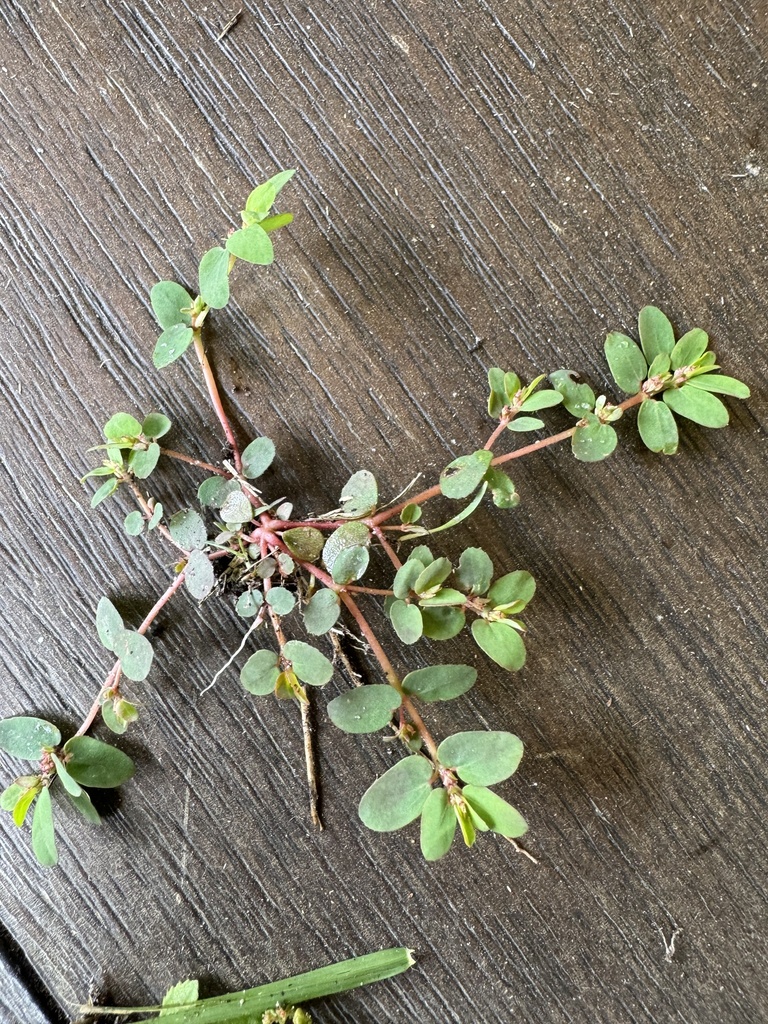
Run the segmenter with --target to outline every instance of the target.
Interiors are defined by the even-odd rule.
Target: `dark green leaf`
[[[508,425],[508,430],[515,432],[527,432],[542,429],[545,425],[543,421],[537,418],[528,416],[523,416],[514,418]]]
[[[111,417],[105,425],[103,429],[105,437],[111,441],[120,441],[126,438],[137,438],[141,433],[141,424],[131,415],[124,413],[117,413]]]
[[[354,521],[342,525],[328,537],[323,550],[323,560],[327,568],[332,572],[334,563],[340,552],[349,548],[360,546],[368,546],[370,542],[370,531],[363,523]]]
[[[291,662],[294,672],[301,681],[309,685],[318,686],[325,685],[333,676],[333,666],[330,660],[312,645],[296,640],[290,640],[283,648],[283,656]]]
[[[493,585],[487,595],[493,607],[510,605],[518,602],[522,602],[514,611],[519,611],[528,604],[534,595],[536,587],[534,578],[527,571],[519,570],[500,577]]]
[[[440,479],[440,485],[443,495],[456,499],[467,497],[479,487],[489,467],[493,457],[492,452],[485,450],[479,450],[470,455],[460,457],[450,463],[442,473]]]
[[[545,390],[534,393],[523,402],[520,408],[524,412],[532,412],[547,408],[553,407],[563,402],[563,397],[561,393],[555,390]]]
[[[395,600],[388,611],[394,628],[401,641],[406,644],[413,644],[422,636],[423,628],[422,613],[418,607],[400,600]]]
[[[96,508],[102,502],[113,494],[117,489],[118,485],[118,481],[114,478],[107,481],[99,487],[92,497],[90,503],[91,509]]]
[[[261,265],[270,265],[274,260],[274,250],[270,239],[268,235],[259,224],[253,224],[245,228],[234,232],[227,240],[226,246],[228,251],[238,258],[252,264]]]
[[[240,484],[235,480],[216,475],[208,478],[202,482],[198,489],[197,495],[201,506],[220,509],[230,494],[240,491]]]
[[[308,633],[315,635],[321,635],[326,633],[335,625],[340,613],[340,602],[338,597],[332,590],[325,588],[316,592],[304,607],[304,625]]]
[[[153,363],[156,368],[163,368],[171,364],[182,355],[193,341],[194,333],[193,329],[182,324],[176,324],[165,330],[158,338],[153,353]]]
[[[642,440],[651,451],[658,452],[668,455],[674,454],[678,448],[678,431],[676,423],[671,411],[664,402],[650,399],[643,402],[638,412],[638,429]]]
[[[474,812],[480,816],[492,831],[510,838],[518,838],[525,834],[528,828],[526,821],[517,810],[492,791],[482,786],[466,785],[461,793]]]
[[[648,365],[642,351],[634,340],[623,334],[616,332],[612,332],[607,335],[605,346],[605,353],[611,373],[618,387],[627,394],[633,395],[637,393],[645,380],[648,369]]]
[[[126,515],[124,522],[124,529],[127,534],[131,536],[138,536],[143,532],[145,522],[143,514],[140,511],[136,510]]]
[[[246,447],[242,454],[242,474],[249,479],[259,478],[271,465],[275,457],[275,444],[270,438],[262,436],[255,439]]]
[[[447,853],[453,841],[458,822],[456,815],[449,801],[448,794],[444,787],[431,790],[424,804],[421,816],[421,825],[420,842],[422,854],[427,861],[436,861]]]
[[[332,575],[334,582],[341,585],[346,585],[362,577],[368,568],[369,560],[369,553],[366,547],[359,546],[346,549],[340,552],[333,564]]]
[[[207,305],[216,309],[223,308],[229,300],[229,282],[228,277],[230,256],[226,250],[218,246],[207,251],[202,258],[199,268],[199,286],[200,296]]]
[[[734,378],[718,374],[710,373],[694,377],[688,382],[689,386],[702,390],[726,395],[740,399],[746,399],[750,397],[750,390],[746,384]]]
[[[113,651],[120,660],[124,674],[133,681],[143,681],[150,671],[153,655],[151,644],[145,636],[134,631],[125,630],[117,637]]]
[[[81,790],[80,796],[75,796],[68,794],[71,802],[83,817],[89,822],[93,824],[99,824],[101,820],[99,813],[93,805],[89,796],[86,792]]]
[[[670,355],[671,370],[675,370],[693,365],[707,350],[709,342],[708,336],[702,329],[694,328],[681,337],[675,345]]]
[[[286,616],[292,611],[295,605],[295,596],[291,591],[283,587],[273,587],[266,593],[266,601],[278,616]]]
[[[61,740],[61,733],[51,722],[34,717],[20,716],[0,720],[0,749],[16,757],[28,760],[36,760],[41,757],[43,748],[57,747]]]
[[[663,392],[663,399],[673,412],[703,426],[713,428],[723,428],[729,423],[729,413],[722,401],[713,394],[689,384],[685,384],[679,389],[673,389]]]
[[[675,344],[674,332],[671,323],[663,312],[656,307],[648,305],[641,310],[638,317],[638,325],[642,349],[649,364],[661,353],[671,354]]]
[[[488,402],[488,411],[490,416],[495,419],[500,417],[504,408],[507,403],[507,398],[504,386],[504,373],[499,367],[494,367],[488,370],[488,381],[490,389],[490,394]]]
[[[597,417],[591,414],[586,414],[587,423],[583,426],[577,426],[572,437],[572,449],[575,456],[579,461],[588,462],[595,462],[603,460],[611,454],[617,445],[617,434],[613,427],[599,421]]]
[[[465,614],[463,609],[454,607],[437,607],[435,608],[425,608],[421,610],[423,633],[426,637],[436,640],[445,640],[450,639],[458,634],[465,624]]]
[[[328,713],[333,723],[345,732],[358,734],[375,732],[387,726],[392,718],[394,711],[401,705],[401,697],[389,684],[371,684],[357,687],[332,700],[328,706]]]
[[[73,779],[60,759],[54,752],[51,756],[56,769],[56,773],[60,780],[64,788],[68,794],[75,797],[79,796],[82,790],[79,784]]]
[[[45,867],[55,866],[58,861],[55,839],[53,819],[52,804],[49,789],[44,787],[40,792],[35,805],[32,824],[32,849],[39,863]]]
[[[519,503],[520,499],[513,482],[505,472],[491,467],[487,473],[485,478],[491,490],[493,503],[497,507],[505,509],[516,507]]]
[[[161,327],[165,330],[178,324],[190,325],[190,313],[182,313],[183,309],[190,310],[194,300],[183,287],[175,282],[169,281],[163,281],[154,285],[150,294],[151,304],[156,317]]]
[[[424,566],[422,562],[417,559],[411,558],[403,564],[396,574],[393,586],[393,591],[396,598],[403,600],[408,597],[413,589],[416,582],[424,570]]]
[[[139,479],[145,479],[149,477],[155,468],[160,456],[160,446],[155,442],[151,442],[146,449],[135,449],[130,455],[128,461],[130,467],[135,477]]]
[[[254,508],[246,495],[239,490],[233,490],[226,498],[220,509],[221,518],[225,523],[232,524],[242,524],[251,520],[254,514]]]
[[[101,642],[106,649],[113,652],[120,636],[125,630],[122,618],[113,603],[103,596],[98,603],[96,613],[96,626],[98,635]]]
[[[500,621],[489,622],[483,619],[476,619],[472,625],[472,633],[476,643],[490,658],[502,667],[511,672],[520,670],[524,666],[526,654],[523,641],[519,633],[512,627]]]
[[[143,422],[141,432],[146,438],[157,439],[165,435],[170,429],[172,425],[170,419],[164,415],[159,413],[150,413],[145,418]]]
[[[207,541],[207,529],[201,516],[191,508],[177,512],[171,517],[169,523],[169,528],[172,538],[185,550],[200,549],[204,547]]]
[[[326,540],[320,530],[310,527],[297,527],[285,531],[282,535],[282,539],[294,557],[301,561],[308,562],[314,562],[320,557]]]
[[[482,548],[472,547],[464,550],[460,558],[456,576],[463,589],[473,595],[482,595],[489,589],[493,574],[493,564],[489,556]]]
[[[134,765],[131,758],[117,748],[88,736],[76,736],[68,740],[63,749],[66,759],[66,768],[72,778],[81,785],[93,788],[114,788],[131,778],[134,773]]]
[[[360,518],[368,515],[375,510],[378,499],[378,488],[376,480],[372,473],[366,470],[355,472],[344,487],[341,494],[341,516],[351,518]]]
[[[402,683],[404,692],[425,702],[453,699],[467,692],[475,683],[477,676],[477,670],[469,666],[458,664],[449,664],[429,667],[413,671],[406,676]]]
[[[594,393],[587,384],[579,384],[574,379],[574,371],[563,369],[556,371],[549,375],[549,379],[553,386],[563,397],[563,404],[569,413],[579,419],[583,417],[594,409],[596,400]]]
[[[199,550],[191,550],[185,569],[185,585],[190,594],[198,601],[204,600],[210,593],[213,588],[215,579],[213,566],[206,554]]]
[[[255,695],[267,695],[273,692],[280,672],[277,655],[272,650],[258,650],[247,661],[240,673],[240,681],[244,688]]]
[[[359,807],[359,816],[367,827],[378,832],[394,831],[406,825],[419,816],[431,789],[432,768],[429,762],[419,755],[411,755],[400,761],[373,783],[362,797]]]
[[[261,591],[246,591],[239,596],[235,607],[236,613],[243,617],[252,617],[257,614],[263,603],[263,597]]]
[[[493,785],[506,779],[516,771],[523,754],[523,744],[517,736],[508,732],[496,731],[467,731],[449,737],[440,744],[437,752],[440,763],[446,767],[455,769],[462,780],[467,783],[480,786]]]

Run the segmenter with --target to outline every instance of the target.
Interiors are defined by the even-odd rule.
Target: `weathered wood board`
[[[72,727],[87,710],[108,666],[92,625],[96,600],[106,593],[136,622],[168,581],[173,557],[160,542],[130,539],[121,532],[126,499],[90,512],[86,452],[112,411],[162,409],[176,422],[175,446],[217,460],[222,446],[192,359],[154,372],[148,288],[164,276],[193,283],[197,256],[224,235],[252,183],[287,165],[299,168],[283,206],[297,213],[270,270],[238,274],[234,304],[213,320],[209,349],[240,436],[273,436],[281,459],[266,481],[273,496],[306,488],[305,510],[332,508],[350,471],[367,466],[392,497],[420,470],[430,481],[450,459],[485,442],[485,370],[497,363],[528,376],[564,365],[609,389],[600,348],[606,329],[632,330],[638,308],[654,301],[682,328],[699,325],[711,333],[725,369],[754,388],[725,432],[688,427],[677,458],[652,457],[627,424],[621,449],[605,463],[587,468],[557,448],[520,463],[514,475],[524,502],[514,513],[487,508],[440,544],[448,556],[482,540],[500,570],[527,568],[538,578],[526,669],[509,679],[478,656],[480,682],[468,696],[430,712],[435,731],[490,726],[519,732],[528,754],[505,792],[526,815],[538,868],[492,838],[425,867],[415,832],[368,834],[356,819],[357,797],[396,754],[376,737],[344,737],[319,716],[325,832],[308,828],[296,709],[243,696],[234,669],[200,696],[244,631],[225,604],[174,601],[156,630],[157,666],[137,695],[143,718],[122,744],[139,766],[97,832],[68,817],[57,870],[41,871],[6,814],[0,824],[0,924],[32,969],[22,980],[8,967],[0,1000],[3,1021],[64,1018],[94,980],[120,1002],[155,999],[178,978],[197,975],[211,994],[396,943],[416,948],[419,966],[403,978],[318,1006],[318,1021],[655,1022],[759,1024],[768,1016],[765,739],[766,665],[765,473],[768,126],[763,5],[724,0],[548,4],[499,1],[103,0],[8,0],[0,6],[0,242],[0,390],[2,716],[33,711]],[[397,653],[400,668],[474,656],[460,638],[438,649]],[[185,504],[200,475],[171,466],[162,483],[167,508]]]

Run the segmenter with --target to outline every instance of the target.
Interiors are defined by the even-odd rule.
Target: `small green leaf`
[[[424,566],[422,562],[417,559],[411,558],[403,564],[396,574],[393,585],[393,591],[396,598],[403,600],[408,597],[413,590],[417,579],[420,577],[424,570]]]
[[[276,196],[292,177],[296,173],[295,169],[287,169],[278,173],[263,183],[255,187],[248,197],[245,209],[250,212],[261,213],[267,213],[275,201]]]
[[[595,462],[603,460],[611,454],[617,445],[617,435],[615,429],[608,424],[600,422],[597,417],[592,414],[586,414],[587,423],[583,426],[577,426],[572,437],[572,449],[575,456],[579,461],[588,462]]]
[[[663,401],[649,399],[642,403],[638,412],[638,428],[640,436],[644,443],[651,451],[669,455],[675,454],[678,448],[678,429],[673,414]]]
[[[68,740],[63,749],[66,759],[66,767],[69,774],[80,785],[95,788],[114,788],[131,778],[134,773],[134,764],[130,757],[111,745],[87,736],[75,736]]]
[[[516,491],[514,483],[507,474],[500,470],[491,467],[487,473],[485,478],[491,490],[492,499],[495,506],[504,509],[516,507],[520,501],[519,495]]]
[[[332,700],[328,706],[328,713],[333,723],[345,732],[358,734],[375,732],[387,726],[396,710],[401,705],[401,697],[389,684],[370,684],[358,687]]]
[[[461,592],[452,588],[442,588],[430,596],[422,597],[419,601],[419,607],[424,608],[428,607],[459,606],[464,605],[466,601],[466,596]]]
[[[286,588],[282,587],[273,587],[266,593],[266,601],[278,616],[286,616],[293,610],[296,600],[294,594]]]
[[[98,603],[96,613],[96,628],[101,643],[108,650],[114,652],[118,639],[125,629],[122,618],[113,603],[103,596]]]
[[[242,524],[252,520],[254,513],[254,509],[251,503],[244,493],[238,489],[231,492],[226,498],[220,509],[221,518],[225,523],[238,524]]]
[[[204,600],[210,593],[213,588],[215,581],[214,569],[212,563],[204,552],[200,550],[191,550],[185,569],[185,585],[192,597],[199,601]]]
[[[675,345],[670,355],[671,370],[675,370],[693,365],[706,352],[709,344],[708,336],[702,329],[694,328],[681,337]]]
[[[26,788],[22,788],[12,809],[12,816],[15,824],[19,829],[23,826],[30,808],[34,802],[42,787],[41,780],[38,778],[35,785]]]
[[[120,441],[126,438],[137,438],[141,433],[141,424],[131,415],[124,413],[117,413],[110,418],[103,428],[104,435],[110,441]]]
[[[714,428],[721,428],[727,426],[729,419],[729,413],[723,402],[710,392],[697,388],[690,384],[685,384],[679,389],[672,389],[663,392],[663,399],[673,412],[705,427]]]
[[[392,624],[400,640],[406,644],[413,644],[423,635],[423,626],[422,613],[418,607],[400,600],[395,600],[390,607],[389,612]]]
[[[150,413],[145,418],[142,425],[141,432],[146,438],[150,438],[155,440],[165,435],[171,428],[172,424],[170,419],[164,415],[159,413]]]
[[[537,392],[526,399],[520,407],[522,412],[532,412],[547,408],[553,407],[563,402],[563,395],[559,392],[555,390],[545,390]]]
[[[648,371],[648,379],[658,376],[664,376],[669,373],[671,365],[670,353],[659,353],[650,365]]]
[[[335,624],[340,614],[340,601],[337,595],[330,589],[324,588],[315,593],[304,607],[303,613],[305,630],[312,635],[322,635],[328,632]]]
[[[456,770],[460,778],[467,783],[480,786],[494,785],[506,779],[516,771],[523,754],[523,744],[517,735],[501,731],[468,731],[451,735],[439,745],[437,753],[441,765]]]
[[[625,335],[618,332],[610,332],[607,336],[605,344],[605,353],[611,373],[618,387],[627,394],[633,395],[640,391],[642,385],[646,378],[648,365],[642,351],[634,340]]]
[[[194,332],[192,328],[180,323],[167,328],[158,338],[153,353],[153,365],[159,369],[164,368],[172,363],[184,353],[193,340]]]
[[[276,450],[274,443],[270,438],[262,436],[255,439],[246,447],[242,454],[242,474],[249,479],[259,478],[271,465],[275,457]]]
[[[22,784],[18,779],[0,793],[0,810],[8,812],[13,811],[20,798],[33,787]],[[36,777],[31,776],[26,778],[32,779]]]
[[[334,582],[340,585],[346,585],[362,577],[368,568],[369,560],[369,550],[365,547],[359,546],[346,549],[340,552],[333,564],[332,575]]]
[[[183,309],[190,310],[194,301],[187,291],[178,283],[171,281],[163,281],[154,285],[150,294],[150,299],[153,310],[160,326],[165,330],[178,324],[190,325],[190,314],[182,312]]]
[[[473,493],[481,483],[491,463],[493,456],[491,451],[479,450],[470,455],[461,456],[449,464],[442,473],[440,477],[441,493],[447,497],[457,499],[466,497]]]
[[[726,395],[740,399],[746,399],[750,397],[750,389],[746,384],[734,378],[718,374],[709,373],[692,378],[688,383],[689,386],[705,391]]]
[[[197,1002],[199,998],[199,985],[197,980],[189,979],[180,982],[170,988],[163,998],[162,1005],[165,1009],[160,1011],[159,1017],[172,1015],[172,1007],[179,1007],[188,1006]]]
[[[207,305],[215,309],[223,308],[229,300],[229,281],[228,276],[230,255],[223,247],[217,246],[207,251],[202,258],[199,267],[199,288],[200,296]]]
[[[241,670],[240,677],[241,683],[246,690],[255,695],[267,695],[274,692],[276,683],[280,673],[277,654],[270,650],[263,649],[255,652],[248,660]]]
[[[449,606],[445,607],[425,608],[421,609],[423,635],[433,640],[447,640],[457,635],[464,626],[466,619],[463,609]]]
[[[323,560],[327,568],[332,572],[334,563],[341,551],[358,546],[368,546],[370,542],[370,530],[361,522],[354,521],[345,523],[331,534],[328,538],[323,549]]]
[[[92,497],[90,503],[90,507],[94,509],[117,490],[118,486],[118,481],[114,478],[107,481],[99,487]]]
[[[435,592],[452,572],[452,563],[446,558],[438,558],[425,567],[416,579],[413,585],[413,590],[420,595],[427,595],[430,591]]]
[[[671,354],[675,344],[674,332],[671,323],[664,313],[656,307],[648,305],[641,309],[638,318],[638,326],[642,349],[649,364],[661,353]]]
[[[457,817],[449,801],[448,794],[444,787],[431,789],[422,809],[420,840],[422,854],[427,861],[436,861],[447,853],[453,841],[457,825]]]
[[[539,378],[526,388],[523,389],[519,376],[511,371],[504,374],[504,390],[509,404],[513,404],[517,400],[524,399],[525,393],[534,389],[543,378]],[[523,395],[519,395],[522,390]]]
[[[563,404],[569,413],[579,419],[583,418],[586,414],[592,412],[595,406],[596,399],[593,390],[586,384],[578,384],[574,379],[576,375],[572,370],[562,369],[555,371],[549,375],[549,379],[553,386],[563,397]]]
[[[416,523],[421,519],[422,513],[421,505],[410,503],[403,508],[400,514],[400,518],[401,522],[408,525]]]
[[[483,619],[477,619],[472,624],[472,633],[476,643],[486,655],[502,667],[511,672],[520,670],[524,666],[526,655],[524,643],[519,633],[512,627],[501,621],[490,622]]]
[[[34,717],[20,716],[0,720],[0,749],[16,757],[28,760],[36,760],[40,758],[44,748],[57,747],[61,740],[61,733],[51,722]]]
[[[488,381],[490,389],[490,393],[488,403],[488,411],[490,416],[495,419],[500,417],[504,408],[507,403],[507,397],[504,385],[505,374],[499,367],[494,367],[488,370]]]
[[[125,532],[130,536],[138,536],[143,532],[145,522],[143,514],[140,511],[136,510],[126,516],[123,524]]]
[[[217,475],[208,478],[201,483],[197,491],[198,500],[203,507],[221,508],[229,495],[240,491],[240,485],[237,480],[229,479]]]
[[[425,702],[430,702],[453,699],[467,692],[474,684],[477,678],[477,670],[469,666],[458,664],[450,664],[429,667],[411,672],[403,680],[402,685],[404,692]]]
[[[462,794],[473,811],[482,818],[490,830],[497,833],[510,838],[518,838],[525,834],[528,828],[526,821],[517,810],[496,794],[483,786],[466,785],[462,790]]]
[[[296,640],[291,640],[283,647],[282,655],[291,662],[294,672],[301,681],[309,685],[318,686],[325,685],[333,676],[333,666],[330,660],[312,645]]]
[[[265,232],[270,233],[290,224],[295,219],[292,213],[286,213],[264,218],[258,223]]]
[[[507,429],[513,432],[528,432],[542,429],[546,426],[543,421],[537,418],[528,416],[522,416],[514,419],[509,423]]]
[[[163,505],[159,502],[155,502],[151,517],[147,524],[147,530],[150,531],[155,529],[159,524],[163,515]]]
[[[149,640],[143,635],[131,630],[123,630],[116,639],[114,652],[121,662],[123,672],[131,681],[143,681],[149,673],[153,657],[153,651]]]
[[[263,596],[261,592],[256,590],[249,590],[241,594],[236,603],[235,609],[238,615],[245,618],[252,617],[258,613],[263,603]]]
[[[268,265],[274,262],[274,250],[269,236],[259,224],[253,224],[245,228],[235,231],[227,240],[226,247],[230,254],[249,263],[259,265]]]
[[[488,594],[489,601],[493,607],[504,606],[519,602],[521,603],[514,611],[521,611],[530,601],[534,596],[536,585],[534,578],[527,571],[519,570],[500,577],[493,585]]]
[[[45,867],[55,866],[58,861],[54,830],[52,804],[49,789],[44,787],[40,792],[35,805],[32,824],[32,849],[39,863]]]
[[[207,541],[207,529],[201,516],[195,511],[187,508],[176,513],[169,519],[169,528],[172,538],[185,550],[200,549],[204,547]]]
[[[420,815],[431,789],[432,768],[429,762],[421,756],[416,754],[407,757],[396,764],[370,786],[360,801],[359,815],[364,824],[373,831],[382,832],[393,831],[405,826]]]
[[[129,466],[135,477],[139,479],[145,479],[149,477],[155,468],[160,456],[160,446],[155,442],[151,442],[146,449],[134,449],[130,455],[128,461]]]
[[[109,730],[118,735],[122,735],[127,730],[127,723],[118,717],[114,709],[114,704],[113,700],[109,699],[101,706],[102,719]]]
[[[434,557],[429,547],[425,545],[417,545],[411,552],[408,557],[408,561],[413,561],[422,562],[422,569],[434,561]]]
[[[79,796],[82,791],[80,785],[73,779],[60,759],[56,754],[52,752],[51,757],[55,766],[57,775],[62,783],[64,788],[68,794],[75,797]]]
[[[282,539],[294,557],[301,561],[308,562],[314,562],[320,557],[326,540],[320,530],[312,527],[297,527],[285,531],[282,535]]]
[[[464,550],[460,558],[456,576],[463,589],[473,595],[482,595],[489,589],[493,575],[493,564],[489,556],[482,548],[472,547]]]
[[[362,470],[355,473],[345,485],[341,493],[341,516],[352,519],[356,519],[370,514],[375,510],[378,499],[378,486],[374,476],[369,470]]]
[[[100,824],[101,820],[99,813],[93,805],[89,795],[83,789],[78,796],[68,795],[71,802],[82,816],[91,824]]]

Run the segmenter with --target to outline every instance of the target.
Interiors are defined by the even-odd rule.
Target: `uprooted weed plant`
[[[100,820],[87,790],[120,785],[132,775],[132,761],[115,746],[86,735],[99,717],[111,732],[121,734],[138,719],[132,684],[144,682],[152,667],[153,649],[147,632],[163,608],[183,587],[196,602],[220,594],[248,624],[247,638],[256,648],[241,667],[240,681],[250,696],[294,701],[302,711],[312,818],[319,823],[308,706],[311,690],[325,686],[334,674],[333,650],[344,661],[338,638],[339,618],[360,635],[376,664],[364,686],[349,672],[350,689],[327,704],[329,718],[340,730],[355,734],[387,730],[404,746],[405,756],[371,784],[360,800],[359,817],[373,831],[393,831],[421,818],[421,850],[428,861],[446,854],[458,828],[467,846],[473,846],[478,832],[496,832],[513,842],[527,830],[523,816],[492,789],[515,773],[524,750],[520,738],[506,731],[461,731],[437,741],[424,719],[428,704],[458,698],[475,684],[478,673],[470,664],[438,664],[401,674],[392,661],[405,662],[405,650],[388,653],[370,622],[364,603],[381,600],[403,649],[422,640],[443,641],[458,635],[469,621],[471,638],[489,660],[509,672],[519,671],[525,660],[523,615],[534,594],[535,582],[525,569],[499,570],[481,547],[466,547],[456,564],[434,550],[437,535],[467,519],[487,496],[501,509],[514,509],[519,499],[507,465],[547,447],[568,441],[577,460],[587,463],[606,459],[617,445],[616,423],[635,407],[640,438],[651,451],[671,456],[677,451],[679,419],[714,428],[726,427],[730,415],[718,395],[747,399],[748,387],[720,371],[706,333],[695,327],[676,340],[670,320],[655,306],[645,306],[638,318],[639,343],[619,332],[608,333],[604,350],[614,382],[627,397],[614,404],[564,368],[525,383],[513,372],[490,368],[488,411],[494,426],[483,446],[452,461],[429,489],[382,503],[373,473],[360,469],[342,488],[338,507],[322,515],[295,514],[292,502],[268,500],[257,483],[276,458],[274,441],[260,435],[242,448],[225,412],[202,339],[208,315],[228,305],[231,273],[237,261],[266,266],[273,261],[272,233],[290,223],[293,215],[271,212],[277,196],[294,171],[283,171],[252,191],[241,214],[241,226],[200,259],[198,295],[169,280],[154,285],[151,303],[162,330],[154,349],[153,364],[162,369],[193,349],[230,454],[219,466],[160,445],[172,426],[166,415],[117,413],[103,426],[102,463],[86,475],[102,481],[90,503],[95,508],[117,493],[136,504],[123,524],[128,535],[155,534],[179,555],[173,579],[140,624],[126,624],[109,598],[101,597],[95,615],[99,639],[115,660],[79,729],[65,742],[55,724],[29,716],[0,721],[0,749],[37,764],[2,792],[0,804],[20,827],[32,809],[32,846],[41,865],[55,865],[54,803],[66,798],[91,822]],[[164,508],[156,467],[169,457],[190,463],[205,474],[190,508]],[[566,429],[496,455],[500,442],[545,429],[539,414],[560,404],[576,422]],[[438,497],[462,503],[456,513],[441,523],[428,506]],[[368,585],[368,569],[388,564],[391,582],[386,589]],[[291,636],[299,620],[309,641]],[[262,637],[261,626],[271,630],[274,642]]]

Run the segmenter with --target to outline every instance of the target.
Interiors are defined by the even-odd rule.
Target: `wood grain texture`
[[[208,995],[395,943],[415,947],[420,965],[403,978],[321,1004],[316,1017],[326,1024],[395,1021],[760,1023],[768,1017],[764,718],[766,691],[765,475],[767,110],[762,5],[728,0],[576,3],[399,0],[244,0],[240,21],[219,41],[237,2],[10,0],[1,6],[0,109],[4,143],[0,169],[0,390],[3,588],[0,594],[1,716],[33,710],[71,728],[87,710],[107,667],[93,628],[95,602],[106,593],[136,622],[168,581],[172,556],[159,541],[126,538],[114,509],[88,510],[87,451],[112,411],[162,409],[175,420],[174,445],[217,460],[222,446],[192,359],[155,373],[148,289],[161,277],[193,282],[197,256],[225,234],[251,183],[286,165],[300,170],[284,202],[298,217],[280,240],[274,269],[237,273],[234,304],[212,320],[209,347],[240,436],[274,436],[282,459],[265,480],[273,496],[305,487],[307,511],[332,507],[349,472],[367,466],[392,496],[420,469],[430,480],[450,460],[486,439],[485,370],[499,363],[528,376],[566,364],[608,389],[600,348],[606,329],[631,331],[638,307],[654,301],[682,328],[704,326],[728,370],[754,388],[725,433],[686,427],[678,458],[652,457],[626,429],[622,449],[606,463],[585,468],[557,449],[515,467],[523,505],[511,514],[488,508],[440,547],[454,557],[469,541],[489,544],[498,569],[528,568],[539,580],[525,671],[507,680],[479,657],[480,683],[465,699],[429,710],[434,732],[490,726],[519,732],[528,750],[519,774],[503,789],[529,819],[538,869],[493,838],[426,868],[413,829],[386,837],[365,832],[355,816],[356,799],[396,753],[375,738],[342,737],[321,717],[319,731],[326,831],[308,830],[298,718],[293,708],[243,698],[234,670],[200,696],[243,632],[224,602],[174,601],[156,629],[157,665],[139,697],[143,721],[122,744],[139,765],[96,833],[67,816],[58,870],[41,872],[6,815],[0,825],[0,924],[49,992],[51,1003],[25,1010],[23,989],[4,982],[0,1013],[32,1022],[84,998],[93,979],[117,1001],[153,1000],[180,977],[199,976]],[[463,640],[396,656],[399,669],[473,656]],[[200,477],[174,465],[162,476],[165,507],[183,507]],[[665,961],[665,943],[678,928],[675,955]]]

